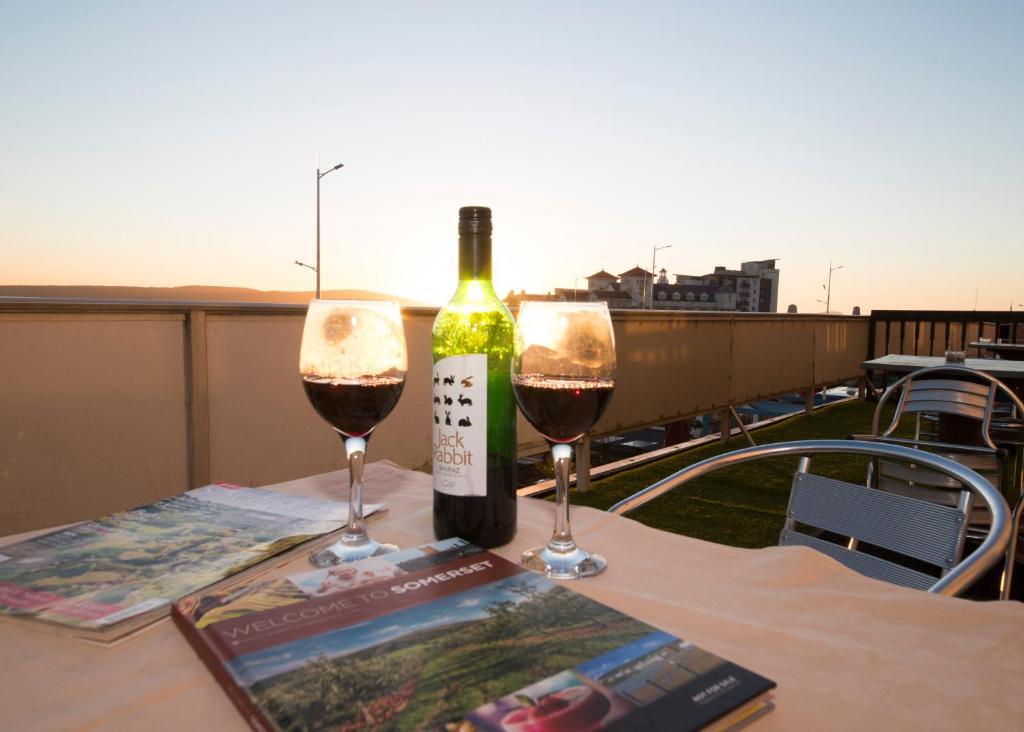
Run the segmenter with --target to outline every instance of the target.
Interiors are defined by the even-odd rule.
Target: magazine
[[[131,510],[77,525],[0,548],[0,615],[37,621],[66,635],[101,642],[112,642],[169,613],[171,601],[237,573],[300,544],[340,528],[347,518],[348,504],[221,484],[199,488]],[[365,507],[368,514],[383,507],[379,504]]]
[[[253,728],[259,730],[441,730],[445,732],[586,732],[590,730],[686,730],[734,728],[771,709],[772,681],[456,538],[328,569],[285,574],[287,566],[254,582],[228,581],[211,592],[200,592],[176,602],[171,612],[175,622]]]

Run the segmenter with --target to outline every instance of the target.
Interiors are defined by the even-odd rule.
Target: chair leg
[[[1024,497],[1018,500],[1013,513],[1011,521],[1011,533],[1009,546],[1007,552],[1001,584],[1000,600],[1008,600],[1010,595],[1013,574],[1015,567],[1016,556],[1019,538],[1021,518],[1024,513]]]
[[[877,402],[884,388],[880,389],[876,387],[873,381],[870,377],[870,372],[866,372],[862,378],[861,383],[864,394],[863,398],[868,401]],[[883,386],[885,380],[883,375]]]

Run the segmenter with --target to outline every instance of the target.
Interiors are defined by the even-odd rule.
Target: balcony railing
[[[1024,338],[1024,312],[1008,311],[927,311],[905,310],[876,310],[870,314],[867,359],[891,353],[934,356],[944,354],[946,350],[968,350],[968,344],[982,337],[1018,342],[1018,338]]]
[[[207,303],[52,301],[0,298],[0,534],[78,520],[144,503],[215,480],[252,485],[263,485],[343,467],[341,444],[308,405],[296,370],[305,306]],[[674,421],[772,396],[839,383],[859,376],[869,329],[867,317],[624,310],[612,312],[619,362],[616,395],[594,434],[600,436]],[[429,469],[431,458],[431,326],[437,310],[412,307],[403,311],[411,361],[406,388],[394,413],[374,432],[369,459],[389,459],[410,468]],[[519,453],[540,452],[545,443],[523,420],[519,422]]]

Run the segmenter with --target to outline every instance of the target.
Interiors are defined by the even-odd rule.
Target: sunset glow
[[[313,273],[293,261],[315,262],[315,170],[317,149],[324,168],[346,165],[321,182],[322,286],[374,290],[439,305],[456,289],[456,210],[466,204],[486,205],[494,210],[494,280],[498,293],[584,287],[587,274],[651,267],[652,246],[673,244],[657,256],[669,273],[699,274],[747,260],[779,258],[781,310],[819,311],[830,260],[845,267],[832,280],[832,310],[899,308],[1003,309],[1024,301],[1024,94],[1024,4],[1010,2],[973,5],[868,3],[581,3],[494,5],[458,2],[443,4],[309,3],[297,8],[275,4],[7,4],[0,12],[0,140],[0,284],[222,285],[283,290],[313,290]]]

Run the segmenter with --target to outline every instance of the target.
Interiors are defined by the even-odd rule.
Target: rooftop
[[[624,272],[619,275],[620,278],[625,277],[651,277],[653,274],[638,266],[637,266],[625,272]]]

